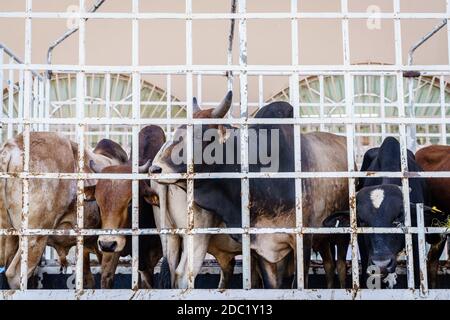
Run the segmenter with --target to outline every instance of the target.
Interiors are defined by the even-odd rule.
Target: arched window
[[[325,75],[307,77],[299,81],[299,94],[300,116],[305,117],[346,117],[344,75]],[[354,75],[353,108],[356,117],[381,117],[384,113],[385,117],[398,117],[398,107],[396,77],[392,75],[379,76],[375,75]],[[446,105],[441,110],[440,92],[441,88],[439,77],[421,76],[414,79],[413,91],[415,95],[415,117],[437,118],[450,116],[450,108]],[[384,137],[390,135],[396,135],[398,131],[398,125],[363,124],[356,126],[356,143],[359,155],[371,146],[379,145]],[[417,140],[419,146],[434,143],[442,143],[444,137],[450,142],[441,125],[417,125]],[[325,125],[310,125],[301,127],[303,132],[318,130],[339,133],[345,133],[345,125]],[[267,102],[281,100],[290,101],[289,86],[269,98]],[[447,81],[443,81],[444,98],[446,104],[450,102],[450,88]],[[408,79],[404,78],[404,101],[406,107],[409,101],[408,84]]]
[[[86,74],[84,103],[86,117],[110,117],[127,118],[132,116],[132,79],[129,75],[119,74]],[[46,115],[51,118],[76,118],[76,91],[76,74],[61,74],[55,73],[50,81],[49,99],[47,104],[43,102],[42,105],[49,105],[44,108]],[[186,117],[186,110],[176,97],[172,96],[168,99],[166,91],[148,82],[143,80],[141,84],[141,95],[140,114],[141,118],[165,118],[167,114],[167,101],[170,100],[171,118]],[[89,143],[94,143],[103,136],[113,137],[119,143],[126,147],[131,141],[131,130],[130,126],[112,125],[108,126],[102,125],[90,125],[86,131]],[[18,82],[14,87],[14,94],[10,94],[6,88],[3,95],[3,114],[18,117],[20,106],[21,97],[19,88],[22,84]],[[71,125],[48,125],[47,130],[56,131],[70,135],[74,135],[75,127]],[[32,109],[31,115],[39,117],[37,110]],[[14,135],[20,130],[16,126],[13,131]],[[38,97],[34,99],[45,99]]]

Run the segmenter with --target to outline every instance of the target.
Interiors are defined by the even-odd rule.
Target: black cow
[[[403,226],[405,221],[405,213],[401,188],[401,178],[392,178],[382,177],[370,178],[360,178],[357,185],[357,213],[358,225],[364,227],[396,227]],[[405,236],[401,234],[360,234],[358,238],[364,277],[369,265],[375,265],[383,277],[395,273],[397,262],[397,255],[405,248]],[[372,171],[397,172],[401,171],[400,148],[399,142],[394,137],[387,137],[380,147],[368,150],[364,156],[361,171]],[[412,226],[417,226],[417,216],[415,204],[422,203],[429,207],[430,203],[426,181],[422,177],[409,179],[411,211],[411,220]],[[417,235],[413,235],[413,251],[416,288],[419,284],[418,242]],[[413,172],[422,171],[422,168],[418,165],[412,152],[408,150],[407,155],[408,171]],[[440,235],[426,235],[427,241],[432,244],[440,241]],[[425,226],[430,226],[435,216],[425,211]],[[349,225],[347,215],[339,226]],[[346,213],[336,216],[336,220],[341,219]],[[391,287],[394,282],[389,283]]]
[[[250,179],[250,211],[251,227],[295,227],[295,188],[294,179],[259,179]],[[294,131],[292,125],[260,124],[249,126],[249,172],[267,171],[272,172],[294,172]],[[240,130],[224,125],[204,125],[198,127],[194,126],[194,154],[196,154],[195,146],[200,146],[200,152],[207,152],[215,142],[213,156],[223,156],[222,161],[206,161],[202,156],[201,161],[194,161],[194,172],[240,172]],[[315,179],[303,179],[303,220],[305,226],[320,227],[324,219],[332,212],[348,208],[348,188],[347,179],[332,178],[328,179]],[[194,185],[194,199],[197,205],[218,215],[228,227],[241,227],[241,179],[217,179],[196,179]],[[295,234],[253,234],[251,238],[251,248],[256,252],[265,288],[274,288],[283,286],[283,276],[291,266],[292,260],[289,254],[296,249]],[[302,171],[347,171],[347,166],[345,138],[331,134],[318,132],[301,135]],[[149,169],[153,173],[179,173],[186,172],[185,134],[183,125],[175,133],[172,141],[166,143],[155,158],[154,165]],[[260,109],[255,118],[293,118],[293,107],[285,102],[274,102]],[[232,95],[230,91],[221,104],[214,109],[196,110],[194,118],[221,118],[226,115],[231,105]],[[306,279],[309,266],[312,236],[304,235],[304,262]],[[183,186],[185,182],[175,179],[159,180],[160,183],[176,183]],[[214,138],[202,140],[210,129],[214,132]],[[178,161],[173,156],[178,154],[185,161]],[[265,152],[268,158],[260,157]],[[263,146],[267,141],[267,147],[264,151]]]

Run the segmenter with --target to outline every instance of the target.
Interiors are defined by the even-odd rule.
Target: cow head
[[[85,188],[85,195],[87,200],[96,200],[100,210],[101,224],[101,229],[117,229],[130,227],[131,218],[129,215],[128,210],[132,197],[132,180],[104,179],[99,179],[95,186],[90,186]],[[98,246],[101,251],[106,252],[120,252],[124,249],[126,242],[125,236],[117,235],[102,235],[98,237]],[[98,166],[91,160],[90,166],[93,171],[97,173],[131,173],[131,166],[127,165],[111,166],[103,168]],[[154,205],[155,195],[145,182],[141,180],[140,187],[140,196],[143,196],[145,200]],[[139,173],[147,173],[151,163],[151,159],[147,163],[139,167]]]
[[[387,184],[362,188],[357,194],[356,199],[357,222],[359,227],[398,227],[404,225],[404,219],[403,198],[400,186]],[[397,256],[404,249],[404,235],[400,234],[363,234],[359,237],[363,240],[359,244],[365,246],[360,250],[364,250],[367,254],[368,259],[367,264],[374,266],[380,272],[382,276],[387,276],[388,274],[395,273]],[[350,223],[349,212],[340,212],[331,216],[324,220],[323,225],[327,227],[348,227]]]
[[[386,185],[367,187],[360,190],[357,195],[357,209],[358,225],[362,227],[398,227],[404,225],[404,219],[403,198],[401,190],[398,185]],[[397,256],[401,252],[404,247],[404,235],[400,234],[364,234],[362,236],[365,249],[368,254],[368,265],[374,265],[380,272],[384,276],[391,273],[395,273]]]
[[[149,171],[152,173],[183,173],[187,172],[187,159],[186,151],[187,145],[186,141],[187,137],[187,133],[186,126],[184,125],[177,128],[174,133],[172,139],[168,140],[161,148],[155,158]],[[218,139],[222,141],[226,139],[226,132],[223,125],[203,125],[199,126],[194,126],[193,145],[195,150],[202,152],[208,143],[204,141],[205,137],[205,131],[209,129],[209,134],[213,133],[211,139]],[[201,110],[197,104],[197,100],[193,98],[193,118],[223,118],[228,112],[232,104],[232,91],[229,91],[220,104],[216,108]],[[158,183],[176,183],[178,179],[160,179]],[[194,146],[202,146],[198,149]]]

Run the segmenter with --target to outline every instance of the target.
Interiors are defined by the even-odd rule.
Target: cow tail
[[[171,287],[171,275],[168,261],[166,257],[164,257],[161,264],[159,276],[159,288],[164,289],[170,289]]]

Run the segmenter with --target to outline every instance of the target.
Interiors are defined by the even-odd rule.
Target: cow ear
[[[159,196],[155,193],[153,194],[144,196],[145,201],[150,204],[150,205],[159,207],[160,205],[159,200]]]
[[[84,187],[85,202],[86,201],[95,201],[95,185],[91,186],[88,186]]]
[[[150,204],[154,206],[158,206],[159,208],[159,196],[157,192],[143,181],[141,181],[140,185],[141,193],[145,201]]]
[[[334,213],[326,218],[322,223],[323,228],[324,227],[349,227],[350,225],[350,215],[349,211],[340,211],[335,213]]]

